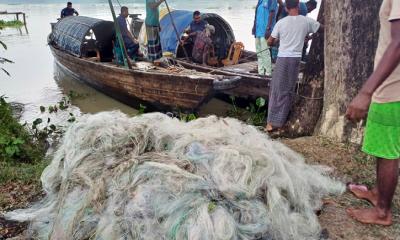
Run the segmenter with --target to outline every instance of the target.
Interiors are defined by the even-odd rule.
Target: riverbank
[[[28,183],[35,182],[40,175],[44,167],[43,160],[46,149],[43,139],[35,138],[35,134],[29,130],[26,125],[20,125],[18,118],[21,114],[22,110],[20,105],[14,105],[14,112],[11,104],[6,102],[6,98],[0,95],[0,179],[0,184],[6,184],[10,182],[17,182]]]
[[[334,169],[334,174],[344,182],[351,181],[362,183],[371,186],[374,182],[375,168],[373,159],[360,152],[358,147],[335,143],[323,138],[315,137],[307,137],[296,139],[282,139],[281,141],[296,151],[305,156],[307,163],[312,164],[320,164],[329,166]],[[395,215],[394,225],[390,227],[380,227],[360,224],[349,218],[344,210],[348,207],[364,207],[369,206],[367,202],[356,200],[351,194],[346,193],[340,197],[325,200],[326,204],[322,210],[319,219],[324,230],[322,235],[323,239],[374,239],[397,240],[400,235],[400,218],[399,214],[400,210],[400,189],[398,187],[393,206]],[[17,182],[10,184],[0,184],[0,211],[7,211],[27,206],[42,196],[40,184],[37,180],[32,183],[28,184],[21,182]],[[12,237],[20,235],[26,228],[26,224],[22,224],[10,222],[5,222],[0,220],[0,230],[2,224],[4,230],[0,231],[0,236],[7,237]]]
[[[23,106],[19,104],[13,104],[7,103],[5,97],[0,97],[0,190],[0,213],[14,209],[27,207],[30,203],[39,199],[41,190],[40,179],[41,174],[48,163],[44,158],[45,154],[45,148],[43,144],[34,140],[31,134],[26,127],[20,124],[18,120],[23,112]],[[0,218],[0,239],[15,236],[16,233],[26,228],[26,224],[7,222]]]

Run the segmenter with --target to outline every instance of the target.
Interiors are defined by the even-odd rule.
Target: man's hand
[[[275,44],[276,40],[276,39],[271,36],[267,39],[267,42],[268,46],[273,46]]]
[[[348,107],[347,111],[346,112],[346,117],[353,122],[358,122],[366,118],[371,102],[372,96],[369,94],[362,92],[360,92],[353,100]]]
[[[267,28],[266,32],[264,37],[265,37],[266,40],[268,40],[271,35],[271,28]]]

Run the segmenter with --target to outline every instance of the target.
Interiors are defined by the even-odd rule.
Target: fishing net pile
[[[148,114],[130,118],[119,112],[108,112],[83,117],[68,129],[51,163],[42,174],[42,182],[47,198],[31,208],[8,213],[5,217],[21,221],[30,221],[30,233],[34,239],[176,239],[204,240],[213,239],[319,239],[320,226],[314,211],[321,206],[321,198],[330,194],[340,194],[344,189],[342,184],[328,177],[327,168],[306,165],[302,157],[282,144],[271,140],[263,133],[234,119],[210,117],[186,123],[159,113]]]

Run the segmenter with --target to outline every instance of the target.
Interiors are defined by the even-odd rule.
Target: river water
[[[0,95],[6,95],[9,100],[25,104],[25,109],[22,119],[28,121],[42,116],[39,110],[39,106],[47,106],[59,102],[64,95],[72,91],[81,96],[73,100],[73,106],[69,111],[75,114],[86,113],[94,113],[109,110],[119,110],[133,116],[138,111],[109,97],[73,79],[61,71],[55,66],[54,61],[46,42],[46,38],[50,31],[50,22],[54,22],[59,16],[61,9],[65,7],[65,1],[55,0],[0,0],[0,12],[5,10],[9,12],[18,11],[27,13],[27,28],[15,29],[10,28],[1,30],[0,39],[8,45],[8,51],[0,50],[0,55],[12,60],[16,63],[3,65],[11,75],[10,77],[0,73]],[[234,31],[237,40],[242,41],[248,50],[254,50],[254,39],[251,35],[256,0],[228,0],[224,1],[208,0],[193,1],[181,0],[169,0],[168,2],[171,8],[193,10],[218,13],[230,23]],[[81,15],[110,20],[112,17],[106,0],[77,0],[72,3]],[[205,115],[211,114],[224,115],[229,106],[221,101],[214,99],[202,108],[200,114]],[[139,13],[144,15],[144,0],[136,1],[118,0],[121,4],[129,7],[131,13]],[[62,120],[68,113],[57,113],[57,119]],[[0,15],[0,19],[12,20],[14,16]],[[119,9],[118,1],[114,0],[115,8]],[[312,16],[316,15],[315,10]]]

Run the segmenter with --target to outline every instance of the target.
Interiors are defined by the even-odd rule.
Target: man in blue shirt
[[[146,0],[146,17],[145,21],[147,37],[147,43],[148,51],[147,56],[150,61],[156,60],[162,57],[162,50],[161,45],[160,34],[161,28],[160,30],[159,13],[159,6],[166,0]]]
[[[252,32],[256,39],[256,49],[258,60],[258,73],[261,75],[266,75],[270,76],[272,73],[272,65],[271,56],[267,42],[267,40],[271,34],[276,21],[277,4],[277,0],[258,0],[258,3],[256,7],[255,17]]]
[[[121,6],[121,12],[119,16],[117,17],[117,21],[119,25],[121,32],[122,37],[125,45],[125,47],[130,58],[134,59],[139,56],[139,45],[137,41],[132,34],[128,29],[126,20],[129,15],[129,11],[127,7],[123,6],[122,8]]]
[[[70,16],[73,16],[75,13],[77,17],[80,14],[73,8],[72,7],[72,3],[70,2],[68,2],[66,8],[62,9],[61,14],[60,18],[61,17],[62,18]]]
[[[196,37],[196,35],[199,33],[204,31],[208,23],[206,21],[202,20],[201,14],[199,11],[195,11],[193,14],[193,20],[185,31],[188,35],[184,40],[191,39],[194,44]]]

